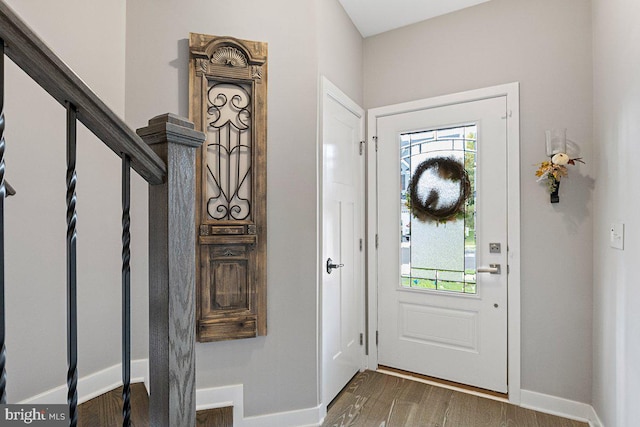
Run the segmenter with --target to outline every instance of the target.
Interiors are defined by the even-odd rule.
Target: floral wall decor
[[[568,169],[566,165],[575,165],[576,162],[584,163],[580,157],[572,158],[567,154],[567,141],[566,134],[567,130],[564,128],[557,128],[545,131],[546,143],[546,153],[550,160],[540,163],[536,172],[539,182],[546,180],[547,187],[550,194],[550,199],[551,203],[558,203],[559,199],[558,192],[561,178],[568,176]]]

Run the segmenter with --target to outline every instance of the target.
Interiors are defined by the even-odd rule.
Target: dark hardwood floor
[[[476,396],[372,371],[366,371],[356,375],[332,403],[322,427],[588,427],[587,424],[518,407],[507,403]],[[122,425],[122,387],[79,405],[79,427],[113,427]],[[149,427],[149,401],[145,386],[141,384],[132,384],[132,427]],[[202,411],[197,412],[197,427],[233,427],[232,407]]]
[[[586,423],[566,419],[526,409],[503,402],[476,396],[372,371],[366,371],[356,375],[330,406],[322,427],[588,427]]]
[[[78,427],[108,427],[122,425],[122,387],[118,388],[79,405],[78,410]],[[148,415],[149,407],[149,401],[146,389],[143,383],[131,384],[131,425],[134,427],[145,427],[149,426],[149,419]]]
[[[224,408],[219,408],[200,411],[197,412],[196,427],[233,427],[233,407],[226,407]]]
[[[122,387],[118,388],[84,403],[78,406],[78,427],[114,427],[122,425]],[[149,427],[149,401],[147,392],[143,383],[131,384],[131,426],[136,427]],[[197,427],[233,427],[233,407],[197,411]]]

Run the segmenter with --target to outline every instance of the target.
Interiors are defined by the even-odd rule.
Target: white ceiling
[[[404,26],[485,2],[490,0],[339,0],[342,5],[363,37],[367,37]]]

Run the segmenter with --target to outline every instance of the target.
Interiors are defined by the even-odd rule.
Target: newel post
[[[162,158],[167,166],[167,175],[162,185],[149,185],[149,355],[150,377],[150,426],[155,427],[194,427],[196,415],[195,394],[195,173],[196,150],[205,140],[205,134],[194,130],[194,124],[170,113],[150,119],[148,126],[137,130],[138,135]]]

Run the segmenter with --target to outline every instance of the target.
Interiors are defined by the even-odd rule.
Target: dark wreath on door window
[[[471,192],[471,186],[469,177],[463,163],[452,157],[434,157],[424,161],[418,165],[412,177],[408,187],[411,210],[414,216],[421,221],[433,221],[444,222],[456,219],[459,214],[464,214],[465,204]],[[424,180],[420,181],[427,173],[437,176],[442,181],[446,180],[458,183],[459,191],[455,200],[443,202],[441,193],[442,189],[435,185],[429,186],[424,184]]]

